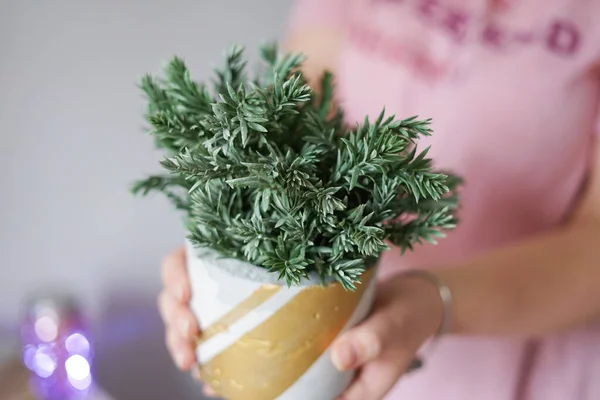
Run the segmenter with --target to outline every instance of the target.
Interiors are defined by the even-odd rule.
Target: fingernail
[[[353,346],[349,343],[343,342],[334,347],[332,354],[332,360],[335,366],[340,370],[345,370],[353,367],[356,361],[357,357],[356,352]]]
[[[183,369],[185,365],[186,359],[186,357],[184,353],[183,352],[179,352],[178,354],[177,352],[175,356],[177,365],[180,369]]]
[[[199,368],[196,367],[192,369],[191,374],[192,378],[198,381],[202,380],[201,379],[201,377],[200,373]]]
[[[180,331],[182,335],[186,338],[189,338],[191,335],[191,322],[186,318],[182,318],[179,323]]]

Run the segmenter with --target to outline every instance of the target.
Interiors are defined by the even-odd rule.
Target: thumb
[[[383,349],[388,348],[392,345],[395,330],[393,321],[385,312],[379,312],[374,314],[361,324],[351,329],[334,342],[332,349],[332,360],[335,366],[340,370],[347,370],[356,368],[366,363],[379,357]]]

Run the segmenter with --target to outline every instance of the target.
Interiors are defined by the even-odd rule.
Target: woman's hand
[[[375,400],[382,399],[408,369],[415,358],[420,347],[437,332],[441,324],[443,309],[438,289],[430,281],[414,276],[409,277],[400,275],[380,283],[377,298],[373,312],[364,322],[341,336],[333,345],[332,358],[336,366],[342,370],[359,369],[356,379],[338,400]]]
[[[196,362],[195,353],[195,339],[199,333],[199,329],[197,321],[189,307],[189,303],[191,296],[191,290],[186,268],[186,261],[185,248],[181,247],[166,257],[162,264],[162,273],[163,289],[158,298],[158,307],[166,328],[166,345],[172,358],[179,369],[184,370],[190,370]],[[211,396],[215,394],[206,384],[204,390],[205,394]],[[193,368],[192,375],[199,380],[197,369]]]

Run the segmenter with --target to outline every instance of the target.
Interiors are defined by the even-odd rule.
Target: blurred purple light
[[[65,363],[65,368],[67,372],[68,379],[73,387],[79,390],[84,390],[88,388],[91,383],[90,364],[85,358],[80,355],[73,355],[68,358]]]
[[[83,399],[93,383],[92,369],[93,347],[87,335],[85,320],[73,300],[56,297],[41,297],[34,299],[29,307],[21,327],[22,351],[23,362],[33,373],[31,377],[31,388],[37,398],[48,400],[70,400]]]
[[[92,383],[92,379],[91,375],[88,375],[87,377],[82,380],[74,380],[73,378],[69,377],[68,378],[69,382],[73,388],[80,391],[84,391],[90,387]]]
[[[83,357],[79,355],[73,355],[67,359],[65,363],[65,367],[67,371],[68,376],[76,380],[82,380],[90,375],[90,366],[87,360]]]
[[[65,341],[65,348],[69,354],[74,355],[79,355],[84,357],[88,357],[90,353],[90,344],[88,340],[85,336],[80,333],[72,333]]]
[[[23,362],[26,367],[33,372],[34,368],[35,356],[37,349],[37,347],[33,345],[29,344],[24,347],[23,352]]]
[[[58,325],[56,320],[49,315],[46,315],[39,318],[35,321],[34,328],[35,332],[39,339],[45,342],[50,342],[55,341],[58,335]]]
[[[36,374],[42,378],[48,378],[53,374],[56,369],[57,365],[57,361],[55,356],[51,348],[47,346],[40,346],[37,350],[34,356],[33,365],[33,370]]]

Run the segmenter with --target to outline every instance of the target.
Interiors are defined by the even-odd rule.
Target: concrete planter
[[[345,291],[337,282],[321,286],[316,279],[310,278],[300,286],[289,288],[276,280],[277,276],[250,264],[237,260],[219,258],[214,252],[197,250],[188,244],[188,267],[192,290],[191,307],[199,322],[202,332],[196,351],[202,378],[224,398],[230,400],[333,400],[346,388],[353,377],[352,372],[339,372],[330,361],[329,346],[340,333],[364,319],[372,307],[375,286],[374,267],[365,273],[363,282],[355,292]]]

